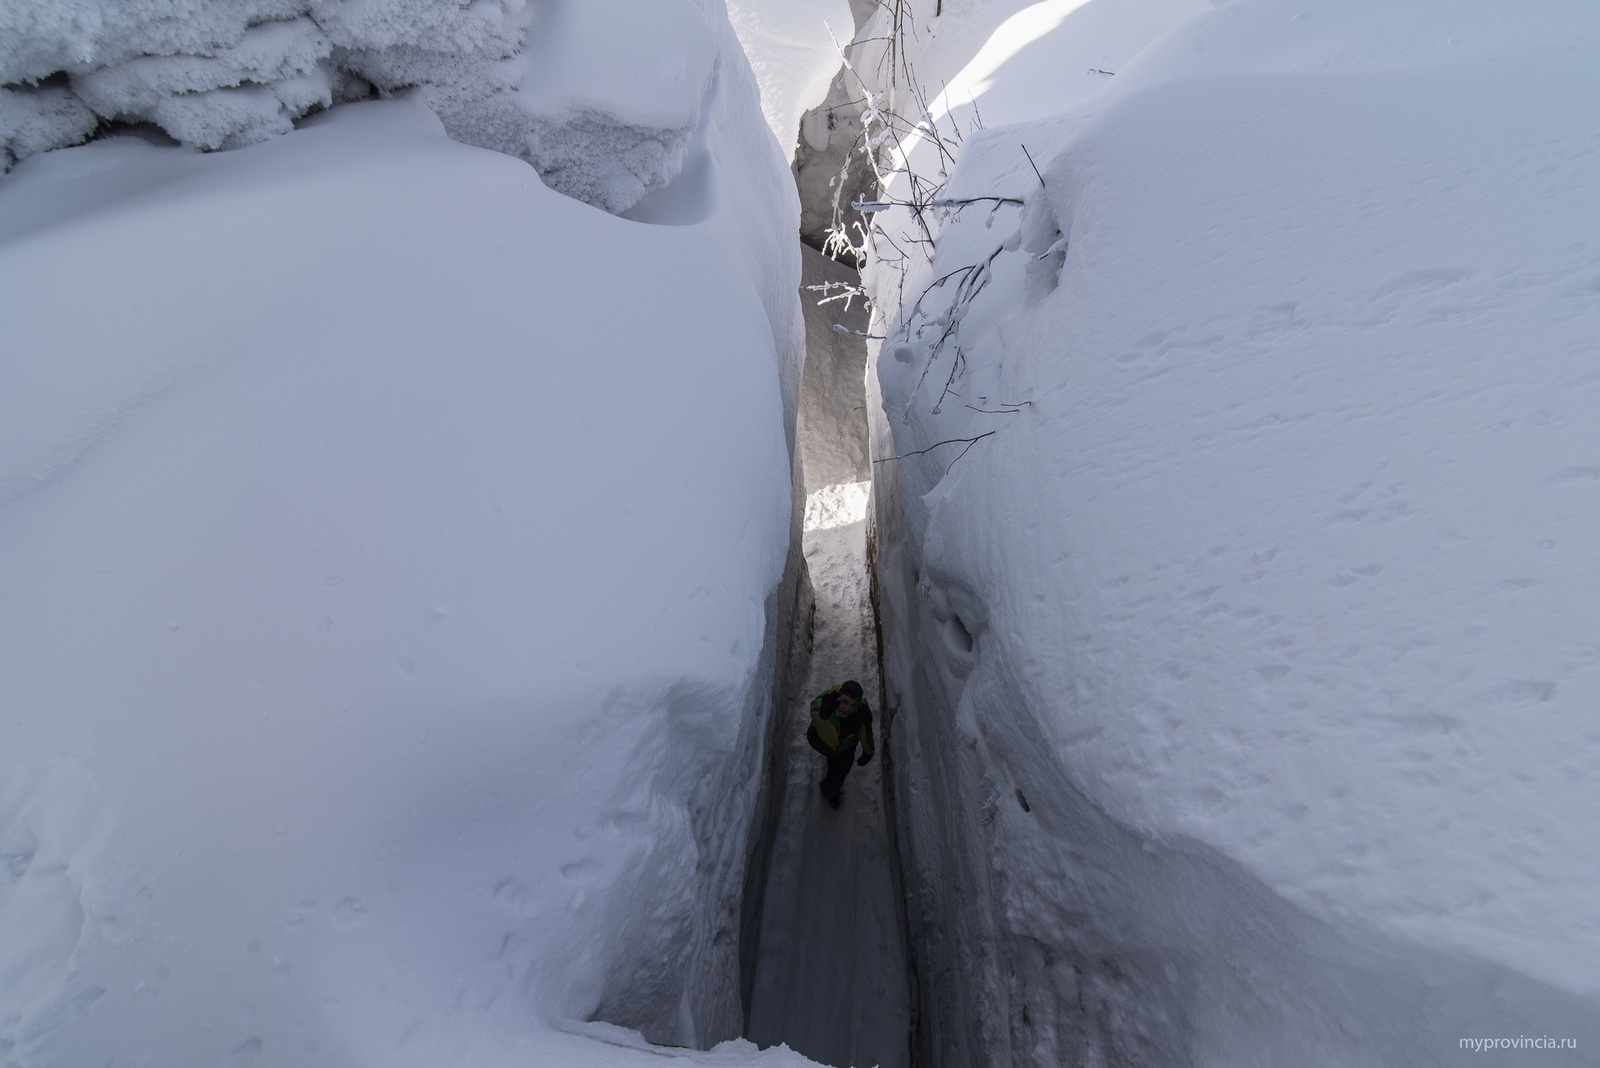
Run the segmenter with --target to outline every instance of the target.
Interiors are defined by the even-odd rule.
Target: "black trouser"
[[[827,772],[821,784],[821,791],[826,797],[834,798],[840,795],[845,780],[854,762],[856,746],[852,744],[846,750],[837,751],[829,747],[821,739],[814,726],[809,727],[806,736],[811,747],[824,756],[828,762]]]

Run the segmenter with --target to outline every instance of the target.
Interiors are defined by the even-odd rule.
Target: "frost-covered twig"
[[[861,296],[866,303],[870,304],[870,298],[864,288],[857,284],[846,282],[826,282],[805,287],[808,291],[826,293],[834,289],[840,289],[844,291],[826,296],[816,301],[818,307],[840,300],[845,300],[845,310],[849,312],[853,299],[857,296]]]
[[[909,312],[905,313],[902,322],[906,324],[905,330],[909,331],[909,323],[915,316],[922,314],[921,307],[923,301],[933,289],[940,287],[952,277],[979,269],[978,264],[969,264],[946,273],[933,281],[926,286]]]
[[[960,337],[963,318],[988,284],[993,263],[1004,246],[997,247],[985,260],[956,269],[929,283],[907,311],[908,288],[920,267],[933,263],[939,235],[951,214],[977,202],[990,203],[993,215],[1002,205],[1023,206],[1023,197],[1002,195],[950,196],[945,191],[965,137],[953,112],[943,110],[948,87],[933,101],[916,76],[906,43],[919,35],[914,14],[906,0],[876,0],[887,29],[881,36],[885,45],[870,55],[839,47],[845,73],[862,102],[861,135],[852,150],[863,155],[877,186],[869,195],[835,196],[835,221],[826,246],[891,272],[874,281],[881,307],[890,299],[891,278],[898,277],[898,322],[889,324],[884,335],[921,338],[928,326],[939,329],[923,369],[907,397],[905,417],[909,419],[913,403],[946,348],[955,349],[950,368],[931,412],[940,415],[943,401],[954,393],[969,365]],[[928,296],[953,278],[959,281],[944,313],[932,319],[924,309]],[[835,188],[843,190],[848,161]],[[845,205],[855,214],[847,225],[844,220]],[[875,335],[835,328],[847,333],[878,339]],[[1043,185],[1044,178],[1029,154],[1028,158]],[[892,216],[893,209],[904,209],[906,216]],[[931,160],[923,144],[933,149]]]
[[[837,323],[831,328],[837,333],[873,340],[885,340],[884,335],[874,335],[866,332],[850,329],[842,325]]]

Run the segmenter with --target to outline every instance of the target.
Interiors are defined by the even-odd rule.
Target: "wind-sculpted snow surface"
[[[644,1039],[701,1048],[739,1035],[738,910],[775,648],[786,643],[776,594],[790,529],[790,454],[800,347],[793,187],[725,18],[674,107],[715,83],[716,105],[690,133],[695,172],[623,220],[549,191],[523,162],[454,142],[419,100],[353,102],[266,142],[213,155],[126,135],[24,159],[0,184],[0,292],[7,294],[0,437],[0,1061],[23,1067],[97,1064],[357,1066],[657,1063],[662,1053],[700,1064],[802,1064],[784,1049],[646,1050]],[[120,36],[106,25],[70,56],[100,55],[98,88],[140,108],[196,69],[127,53],[196,47],[215,26],[132,23]],[[333,33],[322,18],[271,30],[302,44]],[[46,71],[67,54],[38,48],[25,71]]]
[[[550,187],[617,214],[649,194],[666,188],[684,168],[693,136],[717,102],[719,60],[732,39],[720,8],[691,0],[475,0],[469,3],[407,0],[205,0],[201,3],[23,0],[0,10],[0,140],[5,166],[38,151],[82,142],[102,121],[151,122],[184,144],[211,150],[241,147],[283,134],[308,113],[372,95],[412,94],[432,108],[455,140],[518,156],[533,164]],[[795,71],[768,78],[775,91],[787,88]]]
[[[1549,1036],[1577,1044],[1537,1055],[1553,1064],[1599,1064],[1600,852],[1591,829],[1600,801],[1600,569],[1592,548],[1599,520],[1600,158],[1590,103],[1600,92],[1596,15],[1585,5],[1265,3],[1203,13],[1110,69],[1098,91],[1049,118],[1048,49],[1081,55],[1085,42],[1044,36],[976,78],[929,64],[927,83],[973,84],[987,131],[968,134],[945,197],[1008,197],[911,213],[884,210],[876,264],[875,457],[886,457],[877,494],[889,694],[912,757],[896,763],[913,915],[941,917],[912,939],[924,990],[922,1046],[971,1063],[1462,1064],[1462,1038]],[[1524,1063],[1517,1050],[1471,1054],[1473,1063]]]

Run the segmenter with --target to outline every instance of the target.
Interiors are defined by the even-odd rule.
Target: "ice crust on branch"
[[[715,33],[692,0],[645,3],[640,0],[557,1],[531,6],[521,0],[438,3],[431,0],[216,0],[191,7],[161,0],[132,4],[88,1],[70,5],[30,0],[0,13],[0,134],[6,169],[28,155],[85,141],[103,121],[152,123],[183,144],[208,151],[242,147],[287,132],[307,113],[373,95],[414,94],[439,115],[452,139],[525,159],[552,188],[613,213],[625,212],[647,194],[665,188],[680,172],[714,77],[718,54]],[[647,32],[616,36],[618,25],[642,26]]]

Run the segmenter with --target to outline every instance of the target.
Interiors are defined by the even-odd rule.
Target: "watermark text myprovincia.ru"
[[[1507,1049],[1577,1049],[1577,1039],[1557,1039],[1546,1036],[1533,1037],[1519,1036],[1515,1038],[1488,1038],[1480,1039],[1464,1038],[1460,1039],[1460,1048],[1480,1052]]]

